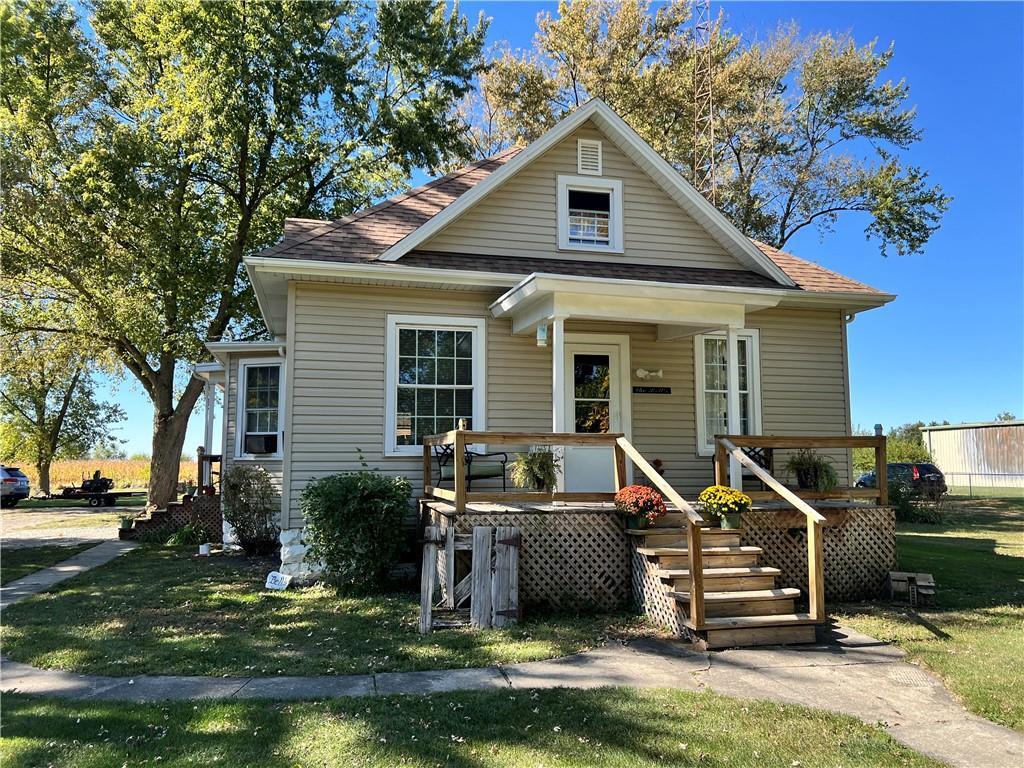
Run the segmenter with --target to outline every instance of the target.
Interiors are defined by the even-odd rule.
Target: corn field
[[[116,459],[104,460],[84,459],[55,462],[51,467],[51,492],[56,493],[63,487],[74,485],[80,485],[83,478],[90,478],[96,470],[100,470],[101,476],[111,478],[115,488],[144,489],[148,484],[150,472],[150,464],[148,459]],[[181,461],[179,472],[179,481],[195,483],[197,476],[197,461]],[[24,463],[16,465],[30,478],[31,490],[34,494],[39,488],[38,477],[34,466]]]

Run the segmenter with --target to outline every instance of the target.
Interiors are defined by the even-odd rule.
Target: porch
[[[839,437],[717,436],[715,477],[726,478],[731,462],[743,468],[732,473],[742,490],[745,472],[763,488],[745,491],[756,500],[737,531],[712,527],[621,433],[492,432],[459,429],[424,439],[422,517],[440,532],[437,568],[429,576],[441,586],[436,606],[454,611],[464,607],[469,593],[457,595],[453,586],[463,579],[455,549],[465,549],[477,526],[514,527],[521,537],[520,588],[521,602],[568,608],[588,603],[611,609],[631,600],[658,625],[711,647],[812,642],[815,625],[826,620],[825,597],[842,598],[880,588],[894,559],[894,525],[884,489],[836,488],[828,492],[806,492],[788,488],[747,454],[754,449],[831,448],[874,447],[878,464],[885,466],[885,438]],[[614,491],[468,490],[464,456],[471,445],[486,445],[489,450],[536,445],[601,449],[609,453]],[[631,468],[634,481],[653,486],[664,496],[669,512],[653,528],[626,530],[613,505],[614,492],[628,484]],[[431,464],[436,446],[450,446],[455,464],[452,489],[434,485]]]

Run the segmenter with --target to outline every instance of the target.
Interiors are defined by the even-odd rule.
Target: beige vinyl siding
[[[257,358],[265,358],[269,362],[281,362],[283,371],[284,360],[276,354],[256,353],[233,354],[229,356],[225,370],[225,409],[222,453],[223,457],[222,472],[228,472],[235,464],[250,466],[254,465],[262,467],[268,472],[274,486],[280,494],[283,487],[283,462],[280,458],[276,460],[258,459],[237,459],[238,397],[238,381],[239,361]],[[285,427],[285,439],[287,439],[287,421]]]
[[[589,122],[575,134],[554,147],[456,221],[421,246],[421,250],[513,256],[611,261],[710,268],[742,269],[740,264],[609,139]],[[577,138],[601,139],[603,151],[603,176],[592,178],[621,179],[623,183],[624,254],[615,254],[558,249],[556,202],[558,175],[577,175]]]
[[[532,338],[511,337],[509,322],[489,318],[488,306],[499,294],[458,291],[394,290],[355,286],[333,286],[298,283],[295,290],[294,329],[288,352],[294,356],[293,387],[289,425],[291,525],[299,525],[298,496],[310,480],[340,471],[359,469],[359,451],[370,465],[389,474],[405,475],[412,481],[415,495],[422,489],[422,460],[418,457],[384,457],[384,437],[386,316],[390,313],[486,318],[487,392],[487,428],[510,430],[551,430],[550,350],[538,348]]]
[[[479,317],[487,319],[487,429],[514,431],[551,431],[551,347],[537,347],[533,336],[511,337],[509,323],[488,317],[487,308],[497,294],[490,292],[451,292],[300,283],[295,286],[295,312],[288,352],[293,358],[291,409],[285,425],[290,462],[290,526],[300,525],[297,498],[310,479],[359,467],[359,449],[371,467],[410,478],[416,496],[422,485],[420,457],[384,457],[385,318],[389,313]],[[764,434],[846,434],[848,419],[846,374],[843,347],[843,318],[839,312],[777,309],[748,315],[747,326],[760,329],[762,416]],[[670,395],[632,394],[632,441],[648,459],[663,459],[667,479],[690,499],[713,480],[711,458],[697,455],[693,338],[657,343],[653,325],[569,320],[566,332],[629,334],[631,351],[630,368],[663,369],[658,385],[672,387]],[[836,466],[844,483],[849,477],[846,453],[836,452]]]

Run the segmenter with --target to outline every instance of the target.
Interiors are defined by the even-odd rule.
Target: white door
[[[623,432],[622,385],[620,363],[620,346],[616,344],[586,343],[570,343],[565,344],[565,391],[564,396],[566,429],[570,432],[583,433]],[[568,492],[614,492],[614,466],[613,451],[609,446],[591,447],[566,446],[563,455],[564,490]]]

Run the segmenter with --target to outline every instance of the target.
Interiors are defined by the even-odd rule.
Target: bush
[[[233,467],[224,474],[222,483],[224,519],[232,526],[239,544],[248,555],[268,555],[277,548],[279,530],[276,520],[280,507],[279,498],[268,473],[262,467],[238,465]]]
[[[391,477],[365,469],[360,471],[332,475],[309,483],[300,496],[299,505],[307,527],[308,557],[323,564],[326,577],[343,591],[365,592],[382,585],[389,569],[396,563],[402,543],[402,519],[409,509],[411,485],[404,477]]]
[[[937,507],[924,505],[914,492],[911,486],[900,482],[894,482],[889,484],[889,505],[894,508],[896,521],[901,522],[931,524],[940,524],[943,520],[943,515]]]
[[[170,546],[197,545],[209,542],[210,538],[207,532],[202,526],[197,524],[188,523],[177,529],[167,540],[165,545]]]

